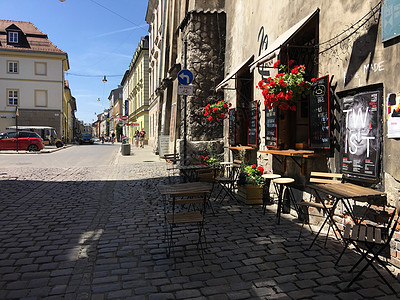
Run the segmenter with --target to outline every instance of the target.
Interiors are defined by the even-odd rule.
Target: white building
[[[67,53],[59,49],[49,41],[47,35],[38,30],[32,23],[18,21],[0,20],[0,131],[4,131],[6,127],[16,125],[16,114],[18,106],[18,125],[53,126],[59,134],[64,132],[63,111],[69,109],[64,107],[64,72],[69,69],[69,65]]]

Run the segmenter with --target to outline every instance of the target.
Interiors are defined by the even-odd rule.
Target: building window
[[[17,106],[18,104],[18,97],[19,91],[17,90],[9,90],[7,91],[8,93],[8,105],[11,106]]]
[[[16,61],[8,61],[8,68],[7,72],[10,73],[16,73],[20,72],[18,70],[18,62]]]
[[[8,35],[8,42],[11,43],[18,43],[18,32],[9,32]]]
[[[47,63],[43,62],[35,62],[35,75],[47,75]]]
[[[47,107],[47,99],[48,99],[47,95],[48,95],[46,90],[35,90],[35,106],[38,107]]]

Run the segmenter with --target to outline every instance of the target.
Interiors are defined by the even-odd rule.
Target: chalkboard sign
[[[231,146],[236,145],[236,138],[235,140],[236,132],[236,110],[234,109],[230,109],[229,112],[229,143]]]
[[[313,84],[311,88],[310,101],[309,127],[310,131],[310,147],[315,148],[330,149],[330,116],[329,93],[329,74],[320,78]]]
[[[253,146],[257,146],[257,124],[258,108],[257,101],[252,101],[250,104],[249,120],[248,137],[248,145]]]
[[[278,108],[274,107],[270,110],[269,111],[266,107],[265,114],[265,135],[266,133],[265,141],[265,145],[268,147],[277,148],[278,133],[277,126],[276,111],[277,109]]]

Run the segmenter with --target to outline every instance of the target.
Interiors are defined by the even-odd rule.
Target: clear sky
[[[121,82],[123,75],[128,68],[133,55],[137,48],[141,36],[148,35],[148,25],[145,21],[148,0],[64,0],[64,2],[57,0],[0,0],[0,19],[8,20],[27,21],[33,23],[39,30],[48,35],[49,40],[56,46],[68,54],[70,69],[66,74],[66,78],[69,82],[72,95],[76,98],[77,104],[76,117],[86,123],[90,123],[96,119],[95,113],[101,113],[108,105],[108,97],[111,90],[117,88]],[[107,75],[107,83],[102,83],[103,75]]]

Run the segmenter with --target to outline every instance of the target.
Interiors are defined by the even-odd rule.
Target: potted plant
[[[263,167],[254,165],[249,166],[245,166],[242,171],[239,175],[238,184],[238,195],[245,199],[245,204],[263,204],[263,191],[264,179],[261,177],[264,172]]]
[[[211,123],[211,122],[215,121],[220,122],[227,118],[228,115],[227,115],[229,108],[232,104],[226,102],[222,100],[221,100],[216,103],[212,104],[209,103],[205,108],[205,111],[204,116],[207,117],[207,121]]]
[[[294,61],[290,59],[288,66],[282,65],[279,60],[272,66],[278,70],[278,74],[276,74],[274,78],[268,77],[265,81],[263,80],[259,81],[258,88],[262,90],[262,94],[264,98],[264,104],[269,111],[276,106],[282,110],[289,110],[296,111],[296,103],[309,93],[310,89],[311,83],[305,80],[305,65],[296,65],[291,67]],[[310,80],[313,82],[317,79],[314,78]]]

